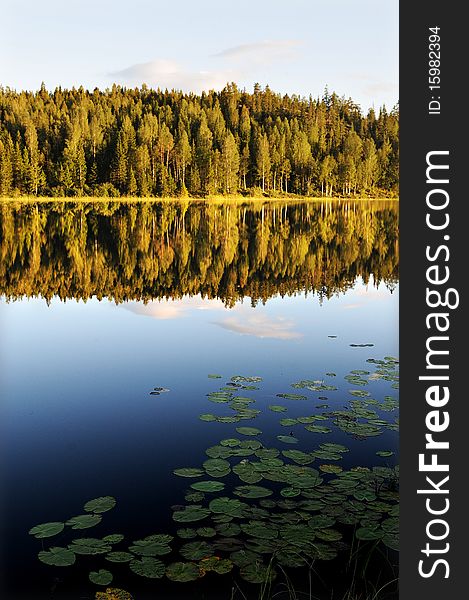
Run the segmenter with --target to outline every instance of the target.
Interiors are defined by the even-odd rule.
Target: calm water
[[[173,469],[199,466],[208,458],[204,451],[224,438],[251,439],[234,431],[239,425],[260,428],[263,447],[313,451],[326,441],[345,445],[349,450],[339,462],[345,471],[357,466],[398,465],[398,432],[385,427],[376,437],[356,436],[332,425],[332,417],[318,424],[331,426],[332,434],[308,432],[302,423],[282,427],[278,420],[349,409],[357,386],[344,379],[353,369],[375,371],[367,359],[398,355],[398,287],[397,209],[395,203],[273,204],[260,208],[179,204],[44,204],[32,205],[11,204],[1,207],[0,279],[2,467],[3,598],[7,600],[93,598],[98,587],[88,581],[88,572],[104,568],[114,573],[113,585],[131,591],[136,599],[188,597],[184,584],[136,576],[126,565],[107,562],[102,556],[79,556],[72,567],[52,567],[37,560],[39,550],[71,543],[68,532],[42,541],[27,534],[33,525],[83,514],[83,504],[91,498],[112,495],[118,503],[95,528],[74,532],[72,537],[98,537],[121,532],[126,539],[118,549],[126,550],[130,542],[158,532],[174,534],[179,527],[198,527],[206,522],[174,523],[171,506],[188,504],[183,495],[195,480],[174,476]],[[228,405],[210,402],[206,395],[223,387],[235,375],[262,377],[255,390],[233,389],[233,395],[255,399],[251,406],[261,411],[254,419],[233,423],[200,421],[199,414],[234,415]],[[232,575],[220,576],[211,573],[192,586],[191,597],[230,599],[233,577],[249,597],[257,598],[257,587],[238,578],[236,566]],[[398,397],[389,380],[377,379],[366,383],[372,397],[380,401],[388,394]],[[324,381],[338,389],[322,391],[290,387],[300,380]],[[205,505],[215,496],[232,496],[230,489],[243,484],[230,473],[223,493],[210,494],[200,503]],[[304,393],[307,401],[277,397],[278,393]],[[293,433],[299,443],[283,444],[276,436]],[[184,559],[177,555],[178,541],[170,558],[160,557],[166,564]],[[377,411],[377,417],[393,422],[398,413]],[[271,404],[286,406],[284,414],[267,409]],[[375,454],[384,449],[395,453],[384,459]],[[159,395],[149,395],[158,386],[170,389]],[[317,458],[310,468],[325,463]]]

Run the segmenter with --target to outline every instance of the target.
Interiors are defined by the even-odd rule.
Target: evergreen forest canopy
[[[249,296],[253,304],[278,294],[287,295],[310,291],[321,299],[349,289],[359,277],[376,285],[383,281],[392,290],[398,280],[398,204],[390,201],[356,202],[265,202],[262,206],[245,203],[237,205],[175,200],[171,202],[146,201],[58,202],[6,202],[0,205],[0,294],[9,299],[34,296],[84,299],[105,297],[120,302],[127,300],[148,300],[198,295],[209,298],[220,298],[228,305]]]
[[[399,113],[397,107],[388,113],[383,107],[377,116],[371,108],[365,117],[356,104],[327,91],[320,100],[277,94],[256,84],[253,93],[241,91],[231,83],[220,92],[213,91],[199,95],[148,89],[128,89],[115,85],[107,91],[79,89],[47,91],[43,85],[38,93],[0,88],[0,195],[84,196],[204,196],[218,194],[271,195],[296,194],[310,196],[396,196],[398,192]]]

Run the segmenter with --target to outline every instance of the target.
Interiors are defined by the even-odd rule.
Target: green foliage
[[[240,92],[233,83],[220,92],[212,91],[201,96],[172,91],[126,89],[116,86],[107,91],[63,90],[18,93],[8,89],[0,89],[0,194],[125,196],[194,196],[218,193],[229,194],[251,190],[256,194],[349,195],[376,193],[396,194],[398,186],[399,115],[397,108],[389,113],[383,107],[377,117],[373,110],[365,116],[355,104],[334,94],[316,100],[272,93],[269,88],[256,87],[254,93]]]

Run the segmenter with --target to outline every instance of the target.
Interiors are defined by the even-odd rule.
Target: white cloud
[[[205,70],[193,71],[174,61],[165,59],[156,59],[149,62],[136,64],[124,69],[110,74],[114,81],[133,86],[139,86],[143,83],[155,88],[182,90],[188,92],[200,93],[205,90],[221,90],[229,82],[239,78],[239,73],[229,69],[215,70]]]
[[[188,297],[178,300],[156,300],[146,303],[134,301],[127,302],[118,306],[124,308],[138,315],[145,316],[160,320],[167,320],[178,319],[187,316],[191,310],[226,310],[225,306],[221,300],[210,300],[204,299],[199,296]]]
[[[297,40],[278,40],[270,41],[266,41],[244,44],[228,48],[214,55],[214,57],[238,61],[243,60],[254,61],[262,64],[271,63],[275,61],[294,58],[296,55],[297,48],[302,44]]]
[[[295,322],[279,316],[274,318],[270,318],[266,315],[261,313],[246,314],[244,310],[236,316],[231,316],[221,321],[213,323],[220,327],[244,335],[249,335],[261,338],[271,338],[284,340],[300,338],[304,336],[300,332],[294,331]]]

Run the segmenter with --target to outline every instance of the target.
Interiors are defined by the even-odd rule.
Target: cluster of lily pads
[[[337,392],[339,388],[325,381],[338,376],[331,371],[320,379],[302,380],[291,385],[296,389],[304,389],[305,393],[278,393],[283,400],[306,403],[313,414],[297,417],[287,417],[288,407],[281,404],[269,404],[268,409],[273,413],[280,413],[278,440],[281,444],[279,448],[264,443],[261,429],[238,423],[255,419],[263,410],[253,407],[255,400],[240,394],[240,390],[257,390],[262,378],[234,376],[218,390],[208,393],[208,402],[230,408],[231,415],[202,414],[201,420],[235,424],[230,435],[206,450],[207,459],[200,465],[174,469],[175,476],[192,480],[184,496],[185,504],[173,506],[174,534],[156,533],[123,546],[125,536],[113,533],[102,538],[75,538],[64,547],[54,546],[39,553],[39,559],[48,565],[65,566],[74,564],[78,555],[102,555],[108,563],[127,563],[133,574],[152,579],[166,578],[180,582],[193,581],[209,572],[222,575],[236,569],[245,581],[259,583],[276,577],[276,567],[289,568],[310,565],[314,560],[332,560],[355,539],[398,550],[399,468],[386,463],[393,454],[393,450],[380,450],[375,453],[385,462],[382,466],[356,466],[346,469],[339,463],[351,449],[342,444],[322,441],[322,435],[310,439],[319,441],[303,450],[284,446],[300,443],[291,430],[282,435],[281,429],[303,426],[305,430],[318,434],[329,434],[336,428],[360,440],[398,429],[398,418],[392,421],[382,418],[378,412],[391,413],[398,409],[397,399],[389,395],[380,400],[374,399],[365,388],[377,381],[385,381],[391,387],[398,388],[398,359],[386,356],[383,360],[368,359],[372,372],[364,369],[351,371],[344,379],[355,389],[349,390],[350,399],[343,410],[329,410],[328,396],[317,396],[322,403],[311,408],[306,394]],[[101,522],[102,514],[115,506],[115,499],[109,496],[86,502],[85,513],[63,522],[46,523],[32,528],[30,533],[41,540],[63,534],[66,527],[72,530],[86,529]],[[106,587],[113,579],[111,572],[104,568],[89,573],[90,582]],[[209,379],[221,379],[221,375],[209,374]]]

